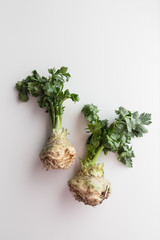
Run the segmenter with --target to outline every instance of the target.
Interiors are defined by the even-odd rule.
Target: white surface
[[[64,239],[75,240],[99,239],[120,240],[160,239],[160,176],[159,172],[160,166],[159,134],[160,128],[159,75],[159,27],[160,5],[158,0],[124,0],[76,1],[48,0],[42,1],[26,0],[4,1],[0,0],[0,19],[1,43],[0,47],[1,69],[1,154],[0,185],[1,192],[0,203],[0,239],[5,240],[54,240]],[[152,113],[153,124],[149,126],[149,133],[141,139],[134,139],[133,146],[136,156],[133,170],[119,164],[114,154],[110,154],[106,157],[101,155],[100,160],[105,159],[105,176],[112,184],[113,191],[111,197],[95,208],[76,202],[70,193],[66,184],[68,179],[75,174],[79,167],[78,157],[83,157],[86,137],[84,130],[87,124],[79,112],[85,103],[93,103],[99,106],[101,117],[115,118],[114,110],[121,105],[133,111],[148,112]],[[69,130],[70,134],[69,139],[75,146],[77,150],[77,157],[76,162],[69,171],[58,170],[48,172],[44,171],[38,155],[49,134],[48,116],[37,106],[35,98],[26,103],[19,102],[14,88],[15,82],[24,78],[35,68],[43,75],[47,74],[47,69],[54,66],[59,67],[63,65],[67,65],[72,76],[69,86],[71,90],[79,93],[81,101],[74,105],[71,101],[66,102],[66,109],[63,119],[63,126]]]

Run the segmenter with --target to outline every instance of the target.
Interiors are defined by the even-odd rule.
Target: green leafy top
[[[100,152],[103,151],[106,155],[109,151],[114,152],[118,154],[118,161],[119,161],[129,167],[132,167],[132,158],[135,156],[131,146],[129,145],[131,140],[134,136],[138,137],[142,137],[144,133],[147,133],[148,131],[144,125],[149,125],[151,122],[151,114],[145,113],[140,114],[137,112],[132,113],[124,108],[119,106],[119,110],[116,110],[117,117],[112,124],[108,125],[108,119],[100,120],[98,114],[98,107],[92,104],[90,105],[88,104],[83,107],[82,111],[87,119],[89,123],[88,124],[87,132],[91,133],[88,139],[86,144],[87,150],[84,160],[84,164],[90,163],[95,164]]]
[[[27,102],[29,99],[29,94],[30,94],[35,97],[38,97],[38,103],[41,108],[46,108],[46,112],[49,112],[51,127],[54,128],[61,128],[62,118],[62,116],[64,109],[63,103],[65,100],[70,98],[73,102],[79,101],[79,99],[78,95],[74,93],[70,93],[68,89],[64,91],[63,89],[65,81],[66,82],[68,82],[70,77],[71,77],[69,73],[67,72],[68,68],[64,66],[57,70],[55,68],[51,69],[48,69],[49,74],[50,74],[48,78],[39,75],[35,69],[32,73],[32,76],[29,76],[25,79],[16,83],[16,88],[19,92],[19,99],[24,102]]]

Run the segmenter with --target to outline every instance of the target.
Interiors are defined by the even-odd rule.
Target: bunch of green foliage
[[[88,126],[87,130],[90,134],[87,141],[86,145],[87,151],[83,161],[81,160],[82,166],[90,166],[95,164],[99,155],[102,150],[106,156],[108,152],[113,152],[118,154],[118,161],[129,167],[132,167],[132,158],[135,156],[131,146],[130,145],[132,138],[137,137],[142,137],[144,133],[147,133],[148,131],[144,125],[149,125],[151,122],[151,114],[145,113],[140,114],[136,111],[137,112],[132,113],[124,108],[119,106],[119,110],[116,110],[117,117],[113,123],[109,124],[108,119],[100,120],[98,114],[99,111],[96,105],[88,104],[83,107],[82,111],[84,115],[88,121]]]
[[[64,66],[57,70],[55,68],[49,69],[48,70],[49,74],[48,78],[39,75],[35,69],[32,73],[32,76],[29,76],[25,79],[21,81],[17,82],[16,87],[19,92],[19,99],[24,102],[27,102],[29,99],[29,94],[30,94],[34,97],[38,97],[38,103],[41,108],[46,108],[46,112],[50,113],[49,114],[51,127],[53,129],[61,129],[62,125],[62,116],[64,109],[64,108],[63,104],[66,99],[70,99],[74,102],[79,101],[79,99],[78,95],[74,93],[70,93],[68,89],[64,90],[63,91],[64,85],[64,83],[69,81],[70,77],[71,77],[69,73],[67,72],[68,68]]]

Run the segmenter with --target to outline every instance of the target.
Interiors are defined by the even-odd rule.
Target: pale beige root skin
[[[77,175],[68,181],[68,185],[72,193],[76,200],[84,202],[84,204],[88,205],[95,206],[102,203],[103,200],[108,198],[111,192],[111,186],[109,182],[102,176],[101,177],[91,176],[86,176],[81,174],[81,172],[80,171]]]
[[[65,130],[61,132],[56,130],[53,130],[53,133],[49,138],[46,145],[42,150],[40,154],[40,158],[46,170],[53,169],[66,169],[70,168],[75,158],[76,154],[75,148],[71,145],[67,138],[67,131]]]

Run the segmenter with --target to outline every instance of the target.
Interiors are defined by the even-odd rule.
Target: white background
[[[160,152],[159,148],[160,134],[159,73],[160,1],[156,0],[93,0],[69,1],[61,0],[25,0],[4,1],[0,0],[0,48],[1,68],[0,72],[1,106],[1,132],[0,203],[0,239],[5,240],[61,240],[65,239],[74,240],[88,239],[129,240],[160,240]],[[111,197],[100,205],[94,208],[75,201],[68,189],[67,182],[76,172],[79,168],[79,157],[84,157],[86,136],[85,132],[86,122],[80,112],[85,103],[93,103],[99,106],[101,117],[113,120],[115,116],[114,110],[122,105],[132,111],[147,112],[152,113],[153,124],[149,126],[149,133],[140,139],[134,139],[133,146],[135,153],[134,168],[130,169],[118,163],[115,154],[110,154],[106,157],[101,153],[99,160],[103,160],[105,164],[105,176],[112,184],[112,192]],[[39,153],[49,135],[49,122],[47,114],[37,106],[36,99],[31,98],[28,103],[23,103],[18,100],[14,84],[30,74],[33,69],[38,70],[40,74],[46,75],[48,68],[54,67],[58,68],[63,65],[69,67],[72,78],[68,86],[71,91],[79,93],[81,101],[75,105],[68,99],[63,119],[63,125],[70,133],[69,138],[77,150],[77,157],[75,163],[70,170],[66,171],[61,170],[45,171],[39,159]]]

